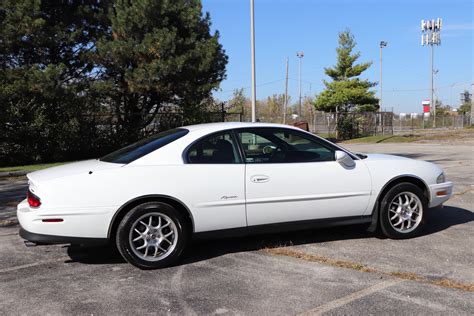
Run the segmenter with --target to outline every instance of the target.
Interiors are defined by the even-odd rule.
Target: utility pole
[[[379,111],[383,110],[382,109],[383,104],[382,100],[383,94],[382,88],[383,90],[383,86],[382,67],[382,49],[387,46],[388,43],[385,41],[381,41],[380,44],[380,92],[379,107]]]
[[[288,77],[289,63],[289,59],[287,56],[286,63],[286,70],[285,89],[285,94],[283,118],[283,124],[286,124],[286,117],[288,105]]]
[[[431,50],[431,89],[431,96],[430,100],[431,106],[431,110],[433,114],[433,128],[437,127],[436,126],[436,104],[434,100],[434,45],[441,45],[440,33],[442,25],[442,19],[437,17],[437,20],[421,20],[422,40],[421,42],[422,46],[430,46]]]
[[[474,82],[472,83],[471,84],[472,93],[471,96],[471,103],[470,120],[470,125],[474,125]]]
[[[301,67],[302,59],[304,56],[304,52],[300,51],[298,53],[297,51],[297,56],[299,59],[299,98],[298,115],[300,120],[301,120],[302,110],[302,104],[301,85]]]
[[[252,87],[252,95],[251,99],[252,105],[252,122],[256,122],[256,80],[255,57],[255,39],[254,16],[254,0],[250,0],[250,10],[251,38],[251,65]]]

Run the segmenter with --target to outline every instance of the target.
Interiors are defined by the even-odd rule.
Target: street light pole
[[[474,125],[474,82],[472,83],[471,84],[472,93],[471,96],[471,103],[470,120],[470,125]]]
[[[283,124],[286,124],[286,116],[288,104],[288,75],[289,63],[289,59],[287,56],[286,63],[286,69],[285,88],[285,96],[283,114]]]
[[[382,105],[383,107],[382,99],[383,93],[382,89],[383,89],[382,64],[382,49],[387,46],[388,43],[384,41],[381,41],[380,44],[380,94],[379,107],[379,111],[382,111]]]
[[[302,59],[304,56],[304,52],[300,51],[301,52],[297,52],[297,56],[299,59],[299,98],[298,115],[300,120],[301,120],[302,110],[302,105],[301,86],[301,67]]]
[[[437,127],[436,126],[436,103],[434,99],[434,49],[432,44],[431,46],[431,87],[430,89],[431,93],[431,97],[430,97],[433,115],[433,128]]]
[[[251,65],[252,87],[252,95],[251,99],[252,105],[252,122],[256,122],[256,80],[255,57],[255,40],[254,17],[254,0],[250,0],[250,7],[251,41]]]

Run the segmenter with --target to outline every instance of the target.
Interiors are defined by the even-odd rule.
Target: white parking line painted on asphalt
[[[0,237],[11,236],[20,235],[17,233],[9,233],[5,234],[0,234]]]
[[[320,315],[324,313],[339,307],[366,296],[379,291],[386,288],[403,282],[403,280],[392,279],[387,281],[381,282],[369,287],[340,298],[319,306],[315,308],[302,313],[299,315]]]
[[[170,286],[173,293],[177,296],[178,304],[183,310],[183,314],[186,315],[198,315],[187,303],[183,293],[183,282],[182,277],[185,266],[181,265],[182,266],[179,266],[177,270],[172,277]]]
[[[22,269],[48,264],[55,263],[63,261],[70,260],[70,258],[68,257],[63,257],[53,260],[41,261],[29,264],[26,264],[12,267],[1,269],[0,268],[0,273],[5,273],[15,271]]]

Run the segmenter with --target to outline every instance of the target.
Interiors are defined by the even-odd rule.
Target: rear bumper
[[[30,232],[20,227],[19,235],[24,239],[33,243],[38,244],[70,244],[93,245],[103,245],[108,243],[108,239],[104,238],[90,238],[76,237],[62,236],[50,235],[38,234]]]
[[[452,196],[453,188],[453,183],[451,182],[445,182],[443,183],[431,185],[429,186],[430,196],[430,200],[429,207],[435,207],[440,205],[446,201]]]
[[[34,243],[59,244],[67,244],[71,243],[78,244],[94,244],[107,242],[108,238],[108,230],[111,222],[111,218],[114,213],[112,208],[77,208],[64,211],[41,207],[37,209],[31,209],[25,199],[17,207],[17,216],[21,229],[20,233],[23,238]],[[48,222],[48,220],[58,220],[58,222]]]

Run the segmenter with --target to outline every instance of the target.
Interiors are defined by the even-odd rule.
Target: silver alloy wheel
[[[401,233],[408,233],[412,231],[417,228],[421,221],[423,214],[423,205],[421,201],[417,195],[411,192],[402,192],[395,196],[390,204],[388,213],[389,221],[393,229]]]
[[[174,222],[167,215],[156,212],[143,215],[135,221],[131,227],[129,234],[129,242],[134,253],[140,258],[147,261],[158,261],[162,260],[172,253],[176,246],[179,237],[177,228]]]

